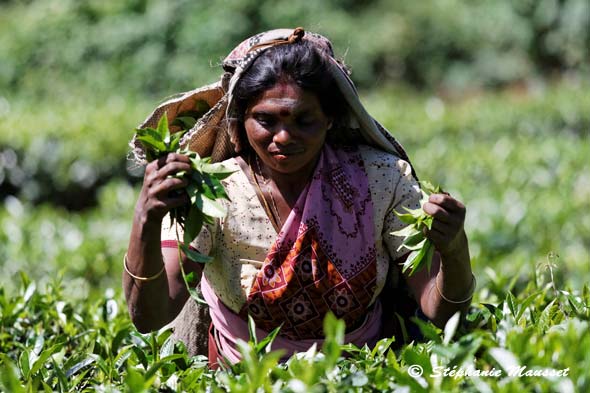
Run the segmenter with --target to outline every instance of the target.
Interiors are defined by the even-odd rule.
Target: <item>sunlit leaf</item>
[[[166,150],[166,146],[164,142],[159,141],[153,138],[153,137],[149,135],[145,135],[143,136],[138,136],[137,138],[142,144],[146,150],[153,150],[162,151],[162,152]]]
[[[195,262],[204,263],[208,263],[212,261],[213,257],[202,254],[186,245],[181,243],[179,246],[185,254],[191,261]]]
[[[448,344],[451,340],[455,334],[459,325],[461,315],[460,312],[456,312],[447,322],[445,325],[444,330],[444,335],[443,344]]]
[[[402,213],[394,212],[396,215],[400,220],[401,221],[406,224],[412,224],[416,222],[417,221],[417,217],[416,219],[415,214],[407,213]]]
[[[421,232],[417,230],[413,227],[414,226],[408,225],[397,231],[391,232],[390,234],[394,236],[401,236],[406,237],[411,236],[417,233]]]
[[[224,218],[227,214],[226,210],[221,203],[211,199],[202,194],[198,194],[195,199],[195,204],[205,215],[213,217]]]
[[[430,182],[426,180],[421,180],[420,183],[421,188],[427,193],[430,194],[437,194],[442,192],[442,190],[440,186],[435,186]]]
[[[157,129],[158,132],[163,142],[167,145],[170,143],[170,137],[171,137],[168,124],[168,119],[167,114],[165,111],[164,113],[160,118],[158,122]]]

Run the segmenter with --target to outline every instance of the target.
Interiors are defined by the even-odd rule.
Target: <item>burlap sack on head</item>
[[[395,155],[410,162],[403,148],[385,128],[370,116],[360,101],[357,91],[344,64],[335,58],[330,41],[321,35],[314,33],[306,32],[301,28],[295,29],[277,29],[258,34],[243,41],[223,60],[224,73],[220,81],[194,90],[179,94],[159,105],[138,128],[155,127],[165,111],[170,123],[182,112],[195,109],[199,101],[204,101],[211,109],[182,137],[181,146],[197,152],[202,157],[210,156],[213,162],[223,161],[232,157],[241,149],[237,126],[230,129],[230,121],[240,117],[234,113],[233,92],[240,79],[260,54],[277,45],[290,44],[301,40],[312,41],[323,55],[327,57],[329,66],[328,72],[332,75],[340,92],[345,99],[348,110],[343,118],[337,120],[339,140],[353,145],[366,144]],[[138,164],[145,164],[145,153],[135,135],[130,143],[132,150],[132,157]],[[173,127],[170,131],[179,131]]]
[[[202,157],[211,157],[213,162],[222,161],[234,155],[234,148],[227,131],[228,124],[225,119],[227,100],[221,81],[173,96],[162,103],[140,124],[137,128],[156,127],[162,115],[166,113],[170,124],[183,112],[192,111],[200,107],[205,103],[210,108],[181,139],[181,147],[197,152]],[[142,145],[135,134],[130,143],[132,157],[138,164],[146,164],[145,153]],[[177,132],[181,129],[177,126],[170,126],[171,132]]]

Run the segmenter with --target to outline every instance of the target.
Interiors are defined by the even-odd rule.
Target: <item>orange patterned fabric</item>
[[[374,238],[372,204],[362,160],[357,152],[334,150],[326,145],[315,173],[307,189],[303,192],[255,279],[246,303],[239,314],[244,318],[250,313],[259,328],[269,331],[281,325],[281,335],[300,339],[321,337],[324,316],[330,311],[345,321],[349,329],[359,325],[367,313],[376,289],[376,258]]]

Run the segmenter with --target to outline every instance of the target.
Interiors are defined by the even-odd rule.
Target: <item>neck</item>
[[[267,167],[258,159],[256,161],[256,165],[260,173],[260,175],[266,179],[270,179],[275,186],[277,190],[285,199],[287,201],[294,203],[308,183],[316,166],[319,155],[318,158],[296,172],[287,174],[279,172]]]

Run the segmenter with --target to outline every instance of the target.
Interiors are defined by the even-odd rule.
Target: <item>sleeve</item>
[[[398,250],[402,243],[404,238],[400,236],[391,235],[392,232],[402,229],[406,224],[401,221],[393,211],[403,212],[405,207],[409,209],[416,209],[420,207],[421,192],[417,181],[412,175],[412,170],[409,163],[401,159],[396,162],[396,169],[393,176],[398,176],[394,190],[391,204],[385,216],[382,235],[384,245],[389,254],[392,265],[389,270],[393,282],[398,282],[397,276],[399,273],[399,267],[393,264],[398,264],[400,258],[407,254],[407,250],[403,249]]]
[[[177,247],[177,238],[182,239],[183,233],[183,229],[176,222],[171,226],[171,220],[169,215],[166,215],[163,220],[162,224],[161,239],[161,248],[173,248]],[[190,247],[195,249],[202,254],[209,255],[213,248],[213,229],[211,225],[205,224],[196,238],[191,242]]]

